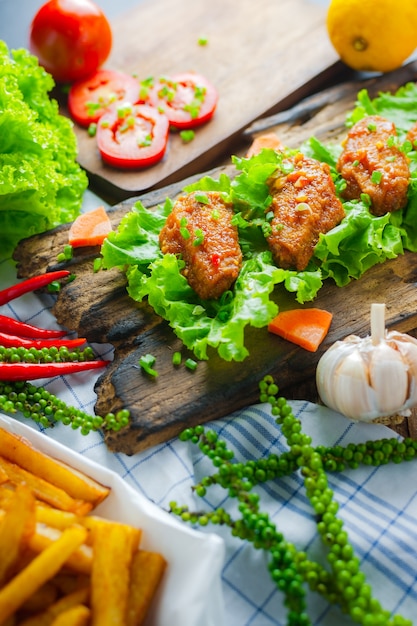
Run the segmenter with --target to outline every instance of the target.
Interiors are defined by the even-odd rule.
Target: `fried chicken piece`
[[[287,269],[295,268],[300,271],[306,268],[314,252],[314,248],[318,241],[320,233],[326,233],[340,222],[345,215],[343,206],[336,194],[329,166],[299,153],[287,159],[294,164],[294,170],[285,175],[281,175],[269,181],[270,190],[274,200],[268,209],[274,213],[271,223],[271,234],[266,238],[276,263],[280,267]]]
[[[380,216],[390,212],[402,209],[407,201],[407,192],[410,175],[407,157],[400,150],[396,144],[395,139],[397,132],[394,124],[380,116],[368,116],[355,124],[350,130],[345,141],[343,151],[338,160],[337,168],[348,185],[343,192],[343,197],[348,200],[359,199],[362,193],[367,194],[371,200],[370,212],[376,216]]]
[[[233,213],[232,206],[224,201],[220,193],[210,192],[197,194],[194,192],[180,197],[176,200],[173,209],[159,235],[160,248],[164,254],[171,253],[181,257],[185,263],[185,267],[182,272],[189,284],[201,299],[217,299],[230,288],[238,276],[242,262],[242,253],[239,245],[237,228],[231,224]],[[199,201],[198,196],[204,196],[204,201]]]

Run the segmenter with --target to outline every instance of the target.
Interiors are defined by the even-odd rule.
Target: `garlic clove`
[[[349,355],[354,349],[355,343],[361,339],[353,335],[348,337],[343,341],[337,341],[324,353],[317,364],[316,373],[316,378],[317,386],[321,400],[326,405],[334,408],[332,398],[334,394],[334,380],[336,376],[336,372],[339,366],[340,360]]]
[[[417,405],[417,339],[407,334],[401,333],[397,331],[390,331],[387,335],[387,343],[390,345],[395,344],[396,348],[401,355],[403,360],[407,367],[408,373],[408,382],[409,386],[408,391],[408,398],[405,404],[406,407],[410,408]]]
[[[376,400],[375,395],[369,385],[368,373],[368,369],[358,348],[354,347],[350,352],[339,359],[335,368],[333,377],[329,382],[332,388],[328,398],[330,407],[353,419],[365,419],[369,416],[374,416],[376,412]]]
[[[384,340],[375,345],[370,353],[369,374],[369,378],[370,384],[376,395],[377,409],[380,416],[388,416],[397,412],[403,407],[408,397],[409,384],[408,371],[408,366],[404,361],[400,352],[386,343]]]

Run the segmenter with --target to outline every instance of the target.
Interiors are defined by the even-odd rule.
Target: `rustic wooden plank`
[[[167,154],[162,162],[151,168],[137,172],[122,171],[103,165],[96,148],[95,140],[90,138],[85,130],[75,127],[79,146],[79,162],[89,173],[95,185],[104,189],[118,199],[138,194],[155,187],[169,184],[209,167],[213,160],[226,152],[237,135],[249,124],[259,117],[291,106],[301,98],[320,89],[345,71],[329,41],[325,25],[325,8],[308,0],[258,0],[255,12],[252,0],[240,0],[238,4],[221,0],[176,0],[174,13],[171,0],[146,0],[113,22],[114,46],[106,67],[138,75],[141,79],[187,71],[196,71],[206,76],[216,87],[219,93],[219,102],[215,117],[209,124],[198,129],[194,140],[185,145],[177,134],[171,135]],[[200,36],[206,36],[207,46],[198,45]]]
[[[284,394],[291,398],[318,399],[314,376],[318,360],[325,349],[335,341],[353,333],[362,336],[368,334],[370,308],[372,301],[385,301],[387,308],[387,327],[413,333],[417,326],[417,313],[415,309],[415,291],[417,279],[414,254],[409,253],[371,269],[365,276],[341,289],[329,282],[324,285],[313,305],[333,311],[334,319],[329,335],[316,354],[308,353],[262,329],[248,329],[247,339],[250,355],[243,363],[226,363],[215,354],[206,362],[200,362],[196,371],[192,372],[182,367],[175,369],[171,362],[172,352],[178,350],[187,354],[169,328],[145,303],[135,304],[126,296],[124,276],[116,270],[92,273],[93,250],[78,250],[71,263],[78,278],[63,288],[58,296],[54,312],[59,322],[95,342],[111,342],[115,347],[115,359],[96,383],[97,412],[102,413],[125,406],[131,410],[131,425],[118,433],[107,433],[106,440],[109,449],[132,454],[176,435],[187,425],[200,423],[223,416],[258,401],[258,381],[268,372],[274,375]],[[339,137],[345,132],[341,112],[352,106],[358,89],[363,83],[340,86],[340,99],[335,89],[333,102],[320,106],[315,116],[309,111],[298,126],[293,115],[290,122],[275,124],[281,137],[299,127],[300,137],[304,131],[325,139],[332,124],[332,137]],[[33,237],[21,243],[15,253],[20,277],[27,276],[56,267],[56,256],[65,244],[69,226],[63,226],[51,232]],[[140,199],[148,206],[154,206],[168,197],[176,197],[183,185],[179,183],[144,195]],[[156,357],[159,376],[152,380],[138,368],[138,358],[148,352]],[[115,206],[110,212],[113,223],[117,223],[137,199],[133,198]],[[277,294],[282,309],[294,306],[293,296],[277,288]],[[412,422],[403,424],[403,432],[414,432]],[[405,81],[401,70],[398,85]],[[225,168],[218,168],[210,174],[218,174]],[[374,88],[378,90],[379,81],[372,81]],[[338,114],[337,128],[332,122]],[[303,116],[300,107],[297,115]]]

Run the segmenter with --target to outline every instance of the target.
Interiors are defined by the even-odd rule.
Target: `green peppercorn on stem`
[[[28,382],[6,382],[0,381],[0,410],[6,413],[13,414],[19,412],[26,418],[31,419],[46,428],[52,426],[59,421],[75,430],[79,429],[82,435],[88,435],[91,431],[104,430],[118,431],[129,423],[129,411],[121,410],[115,414],[109,413],[103,417],[89,414],[79,409],[70,406],[42,387],[34,385]]]
[[[184,430],[179,439],[197,444],[218,471],[202,479],[194,488],[198,496],[205,496],[208,487],[216,484],[228,491],[229,496],[238,499],[241,519],[232,519],[224,509],[217,509],[211,512],[193,512],[172,502],[170,510],[184,521],[204,526],[210,523],[228,525],[232,535],[251,542],[256,549],[266,550],[269,554],[269,573],[275,584],[284,594],[288,626],[307,626],[311,623],[306,610],[304,584],[323,596],[328,602],[339,606],[343,613],[349,614],[353,621],[364,626],[412,626],[411,622],[399,615],[391,616],[373,596],[342,521],[338,516],[338,504],[328,483],[327,472],[354,468],[360,465],[377,465],[411,459],[416,456],[417,442],[411,439],[397,440],[393,438],[335,447],[313,447],[309,436],[302,432],[301,422],[295,417],[290,406],[284,398],[278,396],[278,387],[269,375],[260,382],[260,401],[271,404],[271,410],[287,441],[290,450],[280,455],[272,454],[265,458],[241,463],[235,461],[233,453],[213,430],[206,430],[201,426]],[[260,497],[251,491],[256,484],[288,475],[299,470],[317,522],[317,529],[327,552],[328,569],[309,559],[304,552],[299,551],[280,534],[266,513],[260,512]]]

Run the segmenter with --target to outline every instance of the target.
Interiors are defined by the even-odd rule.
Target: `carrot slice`
[[[104,207],[101,206],[95,209],[79,215],[72,224],[70,228],[68,237],[70,245],[74,247],[93,246],[101,245],[109,233],[112,229],[111,222]]]
[[[255,137],[252,143],[247,152],[246,157],[248,158],[254,155],[259,153],[263,148],[267,148],[275,150],[280,151],[284,150],[284,146],[278,137],[275,133],[271,132],[272,133],[266,133]]]
[[[273,333],[311,352],[315,352],[327,334],[333,317],[332,313],[322,309],[314,308],[308,308],[306,309],[296,309],[280,312],[268,325],[268,330]]]

